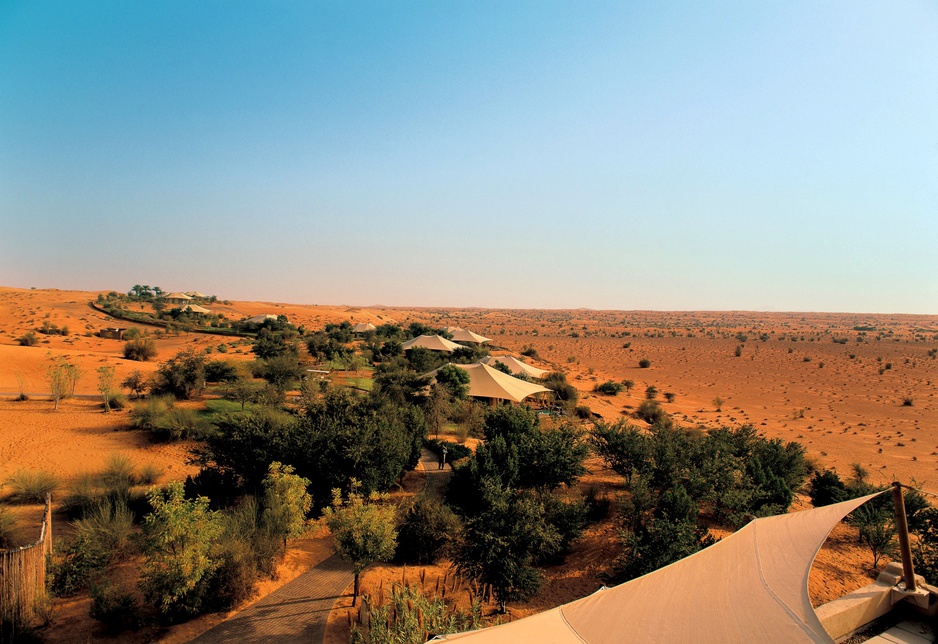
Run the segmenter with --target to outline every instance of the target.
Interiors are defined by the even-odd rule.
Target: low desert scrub
[[[133,546],[133,513],[123,502],[111,503],[103,502],[95,506],[85,517],[74,522],[75,534],[74,541],[52,559],[49,570],[51,590],[58,596],[71,596],[99,579],[110,562],[121,560],[130,554]]]
[[[648,368],[652,365],[650,360],[646,358],[641,358],[643,359],[640,359],[638,364],[640,368]]]
[[[131,360],[142,361],[147,361],[153,359],[157,354],[157,350],[153,338],[143,337],[126,341],[123,350],[124,358]]]
[[[914,403],[914,399],[911,397],[904,397],[902,403],[903,406],[911,407]]]
[[[599,393],[615,396],[626,388],[621,383],[610,380],[595,385],[592,391]]]
[[[60,482],[53,474],[40,470],[35,471],[19,470],[7,482],[12,491],[9,501],[13,503],[44,503],[47,495],[58,489]]]
[[[21,346],[36,346],[39,342],[39,338],[37,334],[33,331],[29,331],[17,338],[17,343]]]
[[[107,633],[115,635],[129,629],[135,629],[139,627],[141,619],[139,603],[134,592],[126,588],[114,585],[105,578],[98,580],[90,586],[91,605],[89,611],[90,617],[103,623]]]
[[[143,485],[154,485],[160,478],[165,470],[161,467],[152,463],[147,463],[141,467],[137,477],[140,484]]]
[[[0,505],[0,548],[9,548],[13,546],[13,537],[16,525],[15,517],[4,507]]]

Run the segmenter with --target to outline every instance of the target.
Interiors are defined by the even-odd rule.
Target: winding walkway
[[[334,605],[354,579],[352,566],[333,555],[295,579],[213,628],[192,640],[192,644],[225,644],[229,642],[256,644],[264,642],[317,644],[323,641],[327,622]],[[425,449],[421,458],[421,464],[427,475],[424,489],[429,494],[441,499],[451,473],[449,463],[442,471],[438,467],[438,459],[435,454]]]

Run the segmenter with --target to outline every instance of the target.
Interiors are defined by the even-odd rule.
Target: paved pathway
[[[264,642],[291,643],[302,643],[322,642],[328,618],[333,606],[345,589],[353,580],[352,566],[340,560],[337,555],[333,555],[297,578],[195,639],[192,643],[209,644],[236,642],[248,644]]]
[[[352,566],[333,555],[297,578],[193,640],[191,644],[224,644],[230,642],[253,644],[264,642],[317,644],[323,641],[327,622],[334,604],[354,579]],[[437,456],[425,448],[420,462],[427,474],[425,489],[429,494],[441,499],[452,471],[448,463],[441,471]]]

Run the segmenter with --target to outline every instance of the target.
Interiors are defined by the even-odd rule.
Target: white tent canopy
[[[371,323],[358,323],[351,329],[353,333],[364,333],[376,330],[376,326]]]
[[[551,391],[543,386],[534,384],[515,378],[482,363],[467,365],[458,364],[453,365],[468,372],[470,377],[468,395],[475,397],[508,400],[519,402],[532,395]],[[438,370],[435,370],[426,375],[435,376]]]
[[[545,374],[550,373],[546,370],[537,368],[527,364],[520,360],[510,355],[505,355],[501,356],[489,356],[481,361],[493,367],[495,363],[500,363],[508,367],[514,373],[525,373],[532,377],[538,378],[542,378]]]
[[[451,334],[454,341],[461,342],[467,342],[479,344],[490,342],[492,340],[468,330],[457,327],[446,327],[445,331]]]
[[[402,350],[405,351],[415,347],[428,349],[434,351],[451,352],[458,349],[464,349],[461,345],[457,344],[437,335],[422,335],[402,343]]]
[[[622,642],[833,642],[813,610],[808,593],[808,577],[812,562],[830,531],[844,516],[878,494],[819,508],[754,520],[735,533],[704,550],[644,576],[537,615],[500,626],[444,637],[482,643],[550,642],[560,644],[610,644]]]

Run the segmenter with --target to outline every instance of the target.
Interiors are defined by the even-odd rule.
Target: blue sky
[[[931,1],[670,3],[560,2],[0,2],[0,285],[125,290],[136,282],[211,293],[227,298],[327,304],[635,309],[726,309],[938,313],[938,5]]]

